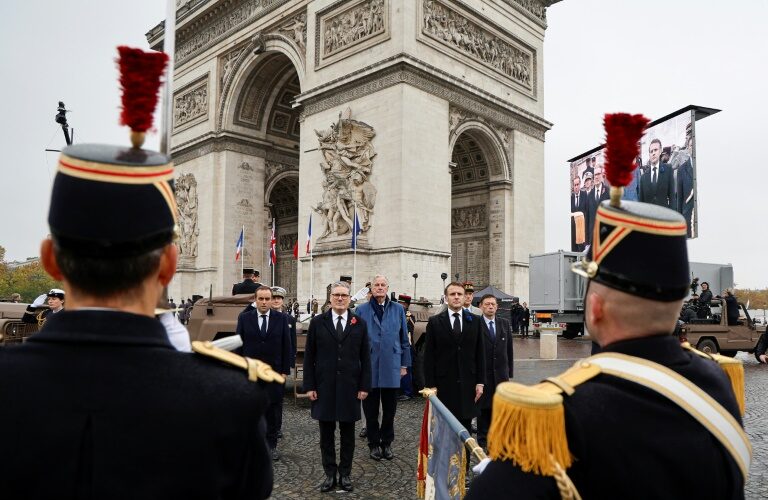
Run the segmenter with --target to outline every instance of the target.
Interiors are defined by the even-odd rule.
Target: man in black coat
[[[424,352],[424,365],[425,387],[436,389],[438,398],[466,429],[470,430],[471,420],[481,414],[477,402],[484,392],[486,366],[483,340],[481,332],[481,318],[462,309],[464,298],[464,285],[452,281],[444,291],[447,298],[448,309],[430,318],[427,325]]]
[[[233,284],[232,295],[255,293],[258,288],[263,285],[258,281],[261,273],[251,268],[243,268],[243,282]]]
[[[675,199],[675,188],[672,169],[669,165],[660,161],[662,147],[660,139],[653,139],[650,144],[649,149],[649,163],[646,167],[647,172],[641,176],[639,184],[639,201],[669,208],[676,208],[673,206]]]
[[[173,242],[177,213],[172,193],[173,166],[169,158],[153,151],[81,143],[63,150],[52,190],[49,218],[50,238],[41,242],[41,265],[54,279],[62,281],[67,294],[67,309],[48,318],[43,328],[22,345],[0,348],[0,446],[5,457],[14,457],[0,468],[0,497],[9,499],[86,498],[133,499],[141,498],[260,499],[271,495],[273,475],[262,427],[266,397],[259,386],[248,381],[245,373],[212,358],[177,351],[170,343],[163,325],[155,317],[155,305],[176,271],[179,250]],[[142,173],[128,184],[123,180],[134,171]],[[87,164],[89,175],[77,168]]]
[[[504,319],[496,315],[498,307],[497,299],[491,294],[486,294],[481,298],[480,307],[483,312],[481,327],[485,356],[485,384],[483,394],[478,403],[480,407],[480,414],[477,419],[478,443],[481,447],[486,448],[487,444],[486,438],[490,424],[493,397],[497,384],[507,381],[513,376],[513,342],[509,323]]]
[[[335,282],[331,289],[332,309],[311,319],[308,333],[304,358],[304,387],[311,401],[311,417],[319,421],[322,464],[326,476],[321,486],[321,492],[329,492],[336,486],[338,473],[340,487],[346,491],[353,491],[353,486],[350,478],[355,442],[355,422],[361,419],[361,401],[366,398],[371,389],[370,346],[365,322],[349,310],[350,290],[347,282]],[[340,460],[337,466],[335,450],[335,430],[337,421],[339,426],[340,442]]]
[[[585,246],[587,226],[587,200],[588,196],[581,191],[581,179],[577,174],[572,180],[572,193],[570,197],[571,217],[571,250],[577,252],[582,252]],[[582,243],[577,243],[577,220],[581,220],[581,225],[583,225],[585,239]],[[579,212],[582,216],[578,216]]]
[[[256,290],[255,298],[256,308],[242,312],[238,318],[236,330],[236,334],[241,337],[243,344],[240,350],[243,356],[267,362],[276,372],[283,374],[287,377],[290,372],[292,346],[287,318],[284,314],[271,309],[272,301],[272,292],[269,287],[263,286]],[[260,382],[268,396],[269,402],[266,413],[267,435],[267,442],[270,448],[270,453],[273,460],[279,460],[279,454],[277,450],[278,434],[281,426],[284,394],[284,388],[282,384]]]

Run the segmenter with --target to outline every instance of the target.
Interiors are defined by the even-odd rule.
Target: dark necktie
[[[652,177],[652,184],[654,184],[655,185],[657,181],[656,170],[658,169],[655,167],[653,168]]]
[[[337,318],[336,329],[336,333],[340,336],[343,332],[342,320],[342,316],[339,315]]]
[[[489,329],[491,338],[495,343],[496,339],[496,334],[495,330],[494,323],[495,322],[491,321],[489,323]]]
[[[575,205],[577,209],[579,206],[579,195],[576,195],[575,200]]]
[[[267,333],[267,321],[266,316],[267,315],[263,314],[261,316],[262,320],[260,329],[260,333],[262,337],[266,337]]]
[[[459,313],[453,313],[454,321],[452,330],[455,336],[460,336],[461,332],[461,321],[460,323]]]
[[[595,199],[598,200],[600,199],[600,191],[598,187],[595,191]]]

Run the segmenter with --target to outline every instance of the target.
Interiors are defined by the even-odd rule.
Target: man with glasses
[[[304,387],[311,401],[311,417],[319,422],[322,465],[326,476],[320,488],[321,492],[330,492],[338,483],[344,491],[353,491],[353,486],[350,477],[354,452],[355,424],[361,417],[360,402],[366,399],[371,387],[371,371],[368,335],[365,320],[349,311],[350,289],[346,282],[335,282],[331,289],[331,309],[324,313],[313,317],[310,323],[305,350],[304,365]],[[340,459],[337,464],[335,449],[335,429],[338,421],[340,438]]]

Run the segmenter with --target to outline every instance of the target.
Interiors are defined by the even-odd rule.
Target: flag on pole
[[[310,254],[311,250],[311,246],[312,226],[312,214],[310,213],[308,228],[306,246],[306,255]]]
[[[355,206],[354,213],[354,220],[352,234],[352,239],[351,248],[356,250],[358,241],[358,235],[361,233],[362,229],[361,230],[359,219],[356,210]]]
[[[454,427],[459,426],[465,435],[470,436],[455,418],[435,396],[430,396],[424,410],[420,438],[417,471],[417,496],[422,499],[431,500],[461,500],[465,494],[466,456],[464,450],[464,443]]]
[[[242,254],[244,238],[244,228],[241,228],[241,233],[240,231],[239,237],[236,243],[236,248],[235,261],[237,262],[240,258]]]
[[[299,254],[298,245],[298,239],[297,239],[294,245],[293,250],[293,255],[295,260],[298,260],[299,257],[298,252]]]
[[[275,225],[275,221],[273,218],[273,222],[271,236],[270,249],[269,256],[270,266],[274,266],[277,260],[276,251],[276,244]]]

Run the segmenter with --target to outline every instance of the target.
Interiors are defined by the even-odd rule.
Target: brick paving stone
[[[320,457],[318,423],[309,417],[309,402],[305,399],[294,402],[292,394],[287,392],[284,409],[283,431],[285,436],[279,443],[281,459],[274,463],[275,482],[272,499],[392,499],[403,500],[416,499],[416,472],[418,440],[424,403],[420,397],[398,403],[395,425],[394,460],[377,462],[368,458],[367,441],[363,438],[356,437],[355,455],[351,477],[355,490],[350,493],[340,491],[322,494],[318,491],[324,477]],[[745,362],[745,372],[747,408],[744,423],[753,445],[753,460],[746,488],[746,499],[768,499],[768,426],[768,399],[765,395],[768,384],[768,366],[758,364],[752,355],[741,353],[737,356]],[[580,339],[570,341],[562,339],[558,342],[558,360],[538,360],[538,340],[515,338],[515,381],[529,384],[558,373],[569,367],[575,360],[589,355],[590,341]],[[356,425],[356,435],[362,427],[362,421]]]

